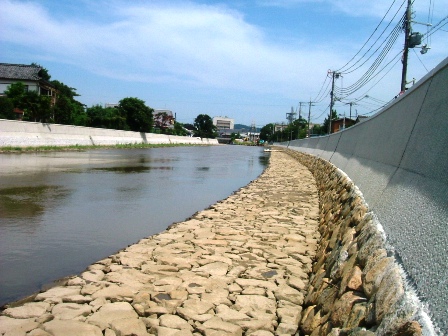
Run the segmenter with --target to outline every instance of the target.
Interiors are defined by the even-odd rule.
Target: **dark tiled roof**
[[[0,63],[0,78],[14,79],[25,80],[38,80],[41,78],[38,74],[41,69],[42,68],[31,65],[14,64]]]

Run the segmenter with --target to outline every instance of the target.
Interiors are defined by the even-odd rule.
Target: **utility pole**
[[[308,127],[307,135],[308,133],[308,138],[310,138],[310,121],[311,107],[313,102],[310,99],[309,104],[308,118],[307,129]]]
[[[291,142],[292,138],[292,129],[291,124],[293,123],[294,119],[294,118],[296,114],[293,107],[291,107],[291,111],[290,113],[286,113],[286,118],[289,122],[290,130],[290,134],[289,139]]]
[[[301,113],[302,109],[301,108],[302,104],[304,104],[304,102],[299,102],[299,121],[301,118]]]
[[[341,74],[334,71],[329,70],[328,73],[332,73],[332,86],[330,94],[331,100],[330,106],[329,121],[329,127],[328,134],[331,134],[332,113],[334,105],[335,100],[334,93],[335,79],[339,78],[340,75]]]
[[[407,6],[406,10],[404,26],[405,30],[405,40],[404,44],[403,61],[402,75],[401,82],[401,87],[400,92],[401,94],[405,92],[406,88],[406,82],[407,70],[408,60],[409,44],[409,40],[411,32],[411,0],[407,0]]]

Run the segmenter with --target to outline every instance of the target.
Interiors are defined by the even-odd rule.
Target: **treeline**
[[[295,120],[289,124],[284,127],[279,127],[272,123],[266,125],[261,128],[260,133],[260,140],[268,142],[281,142],[286,141],[306,138],[308,135],[308,124],[306,120],[302,118]],[[322,125],[316,124],[309,130],[309,136],[316,136],[328,134],[329,124],[329,115],[327,117]],[[333,109],[331,118],[333,120],[338,118],[337,112]]]
[[[32,64],[43,68],[40,72],[41,77],[57,90],[56,97],[40,95],[35,91],[29,91],[23,83],[19,82],[11,84],[0,98],[0,119],[17,119],[17,112],[23,114],[21,120],[39,122],[92,127],[143,132],[152,132],[177,135],[189,135],[190,133],[185,127],[174,120],[173,116],[166,113],[154,114],[154,109],[147,106],[143,100],[133,97],[121,99],[116,107],[105,107],[98,105],[87,107],[76,99],[79,95],[74,88],[68,86],[57,80],[52,80],[47,70],[34,63]],[[53,103],[51,98],[56,99]]]

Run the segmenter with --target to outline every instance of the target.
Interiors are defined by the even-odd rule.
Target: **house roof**
[[[25,80],[40,80],[39,71],[43,68],[32,65],[12,64],[0,63],[0,78],[12,79]]]
[[[368,116],[359,115],[356,120],[357,123],[364,121],[370,117]]]

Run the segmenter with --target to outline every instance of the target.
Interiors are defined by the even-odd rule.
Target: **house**
[[[27,91],[34,91],[41,95],[47,96],[51,98],[51,105],[56,104],[57,94],[57,89],[50,83],[42,78],[42,72],[43,68],[35,65],[12,64],[4,63],[0,63],[0,95],[3,95],[10,85],[14,83],[21,82],[24,84]]]
[[[356,122],[355,123],[357,124],[366,120],[370,117],[369,116],[359,115],[358,115],[356,119]]]
[[[333,133],[337,132],[354,125],[356,122],[355,120],[348,118],[345,117],[333,120],[332,119],[331,126],[331,133]]]
[[[172,128],[174,127],[175,119],[171,110],[163,109],[155,109],[153,113],[154,127],[157,128],[161,129]]]

